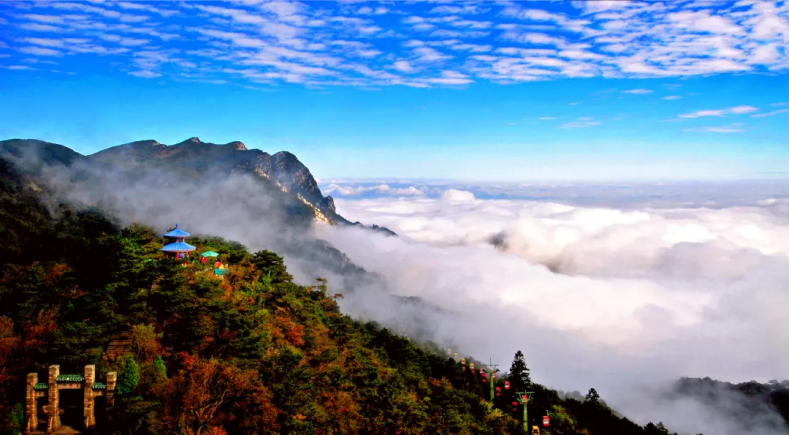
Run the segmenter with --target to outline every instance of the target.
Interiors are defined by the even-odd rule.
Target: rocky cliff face
[[[225,144],[204,143],[198,137],[194,137],[174,145],[165,145],[153,140],[138,141],[110,148],[88,156],[89,159],[110,164],[122,162],[145,165],[163,165],[188,170],[227,173],[249,173],[272,181],[283,191],[294,195],[314,210],[317,221],[333,224],[344,224],[349,223],[336,213],[332,199],[323,197],[316,181],[308,169],[291,153],[282,151],[272,155],[259,150],[249,150],[242,142],[236,141]]]
[[[112,167],[122,166],[126,168],[149,167],[172,169],[198,177],[244,173],[270,180],[282,191],[293,196],[295,200],[308,206],[314,214],[316,221],[325,224],[363,226],[360,222],[352,223],[337,213],[332,196],[323,196],[316,181],[306,166],[293,154],[283,150],[272,155],[257,149],[249,150],[240,140],[224,144],[203,142],[197,136],[173,145],[166,145],[154,140],[143,140],[115,146],[85,157],[63,146],[35,140],[13,140],[0,142],[0,151],[11,152],[16,155],[23,155],[33,148],[42,156],[48,156],[50,165],[53,160],[67,166],[77,161],[87,165]],[[389,229],[376,226],[365,228],[391,235],[395,235]]]

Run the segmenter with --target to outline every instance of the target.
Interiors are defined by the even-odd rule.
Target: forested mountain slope
[[[415,343],[373,323],[360,323],[340,313],[330,284],[322,280],[307,286],[296,284],[278,255],[265,249],[251,254],[242,244],[213,237],[190,237],[199,252],[217,250],[231,269],[228,275],[218,276],[196,256],[184,262],[161,256],[162,237],[148,228],[136,224],[122,228],[98,209],[45,200],[46,186],[38,186],[35,179],[1,160],[0,225],[4,240],[14,240],[2,248],[0,275],[0,416],[6,433],[19,433],[23,409],[25,375],[30,372],[44,373],[49,364],[60,364],[62,373],[79,373],[85,364],[96,364],[99,380],[109,371],[119,372],[118,399],[110,420],[98,413],[102,433],[147,434],[251,434],[266,433],[321,434],[415,434],[420,433],[475,434],[524,433],[506,394],[492,405],[486,401],[487,385],[431,343]],[[584,401],[560,399],[556,392],[531,382],[524,367],[516,367],[510,379],[515,388],[532,388],[535,394],[529,410],[536,423],[547,409],[554,416],[551,433],[604,434],[660,434],[668,432],[649,424],[645,429],[615,415],[594,397]],[[113,356],[105,352],[113,336],[130,331],[132,343],[129,354]],[[499,386],[508,378],[500,375]]]

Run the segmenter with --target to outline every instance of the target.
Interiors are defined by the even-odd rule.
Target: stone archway
[[[49,366],[48,383],[38,383],[38,373],[30,373],[27,378],[26,399],[26,421],[25,434],[40,433],[39,410],[36,399],[46,398],[46,404],[42,411],[46,416],[45,433],[54,433],[59,432],[63,424],[62,417],[74,428],[89,429],[95,427],[95,397],[105,396],[106,400],[106,407],[111,408],[114,404],[114,396],[116,380],[116,372],[107,373],[107,383],[95,382],[95,365],[85,366],[84,375],[60,374],[60,369],[58,365]],[[63,398],[70,401],[68,407],[73,407],[66,416],[60,402],[61,390],[63,390]]]

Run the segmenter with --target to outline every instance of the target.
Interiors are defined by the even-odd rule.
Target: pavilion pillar
[[[85,365],[83,388],[84,394],[84,425],[85,429],[89,429],[95,426],[94,397],[93,387],[95,380],[95,365]]]
[[[61,424],[59,410],[59,394],[58,390],[57,379],[60,374],[60,370],[59,365],[53,365],[49,366],[48,383],[49,388],[48,393],[48,412],[47,433],[52,433],[59,429]]]
[[[116,372],[108,372],[106,378],[106,405],[108,409],[114,407],[115,391],[117,379],[117,375]]]
[[[25,433],[31,433],[37,430],[38,424],[37,404],[35,386],[38,381],[38,373],[30,373],[27,375],[26,386],[26,405],[25,410],[26,416]]]

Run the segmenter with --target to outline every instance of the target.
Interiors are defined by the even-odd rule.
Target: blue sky
[[[254,0],[225,2],[110,2],[0,3],[0,138],[38,138],[64,144],[86,154],[131,140],[150,139],[172,144],[193,136],[216,144],[237,140],[269,152],[288,150],[298,155],[318,178],[412,177],[474,180],[699,179],[776,177],[789,163],[787,122],[789,118],[789,3],[785,1],[555,2],[271,2]]]

